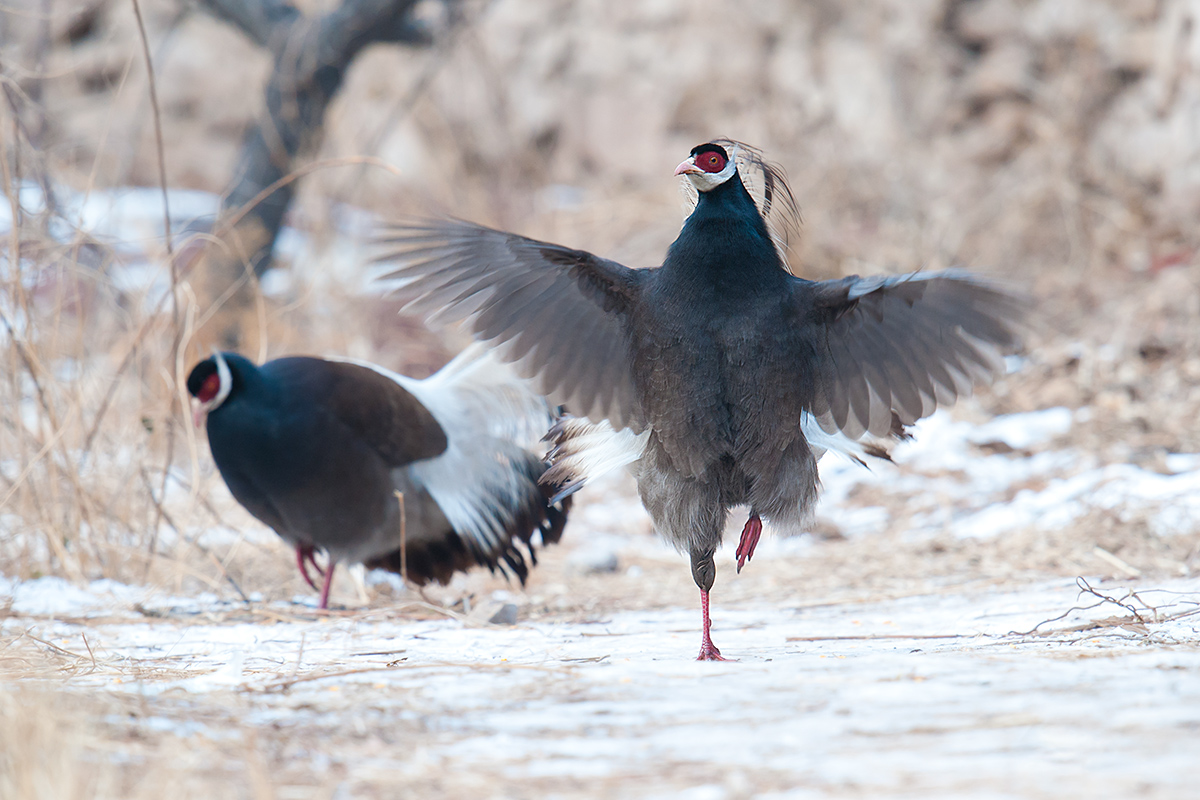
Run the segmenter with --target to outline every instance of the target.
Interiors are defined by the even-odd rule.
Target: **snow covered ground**
[[[177,737],[200,746],[242,736],[240,728],[282,729],[306,744],[300,757],[313,786],[334,775],[344,797],[371,796],[386,784],[411,786],[411,796],[439,796],[432,786],[455,787],[445,776],[487,776],[496,782],[480,796],[730,797],[901,796],[1049,797],[1190,796],[1200,744],[1200,581],[1176,581],[1140,596],[1159,607],[1158,616],[1139,605],[1144,624],[1125,609],[1087,596],[1096,607],[1035,627],[1075,606],[1079,589],[1067,580],[1003,590],[961,591],[868,603],[746,605],[720,610],[714,637],[737,662],[694,663],[697,616],[692,608],[616,613],[592,621],[473,626],[456,619],[404,621],[386,610],[317,618],[280,603],[247,612],[207,599],[161,598],[133,613],[129,589],[105,585],[73,590],[47,579],[15,588],[13,614],[0,625],[10,655],[35,644],[74,666],[64,688],[71,693],[130,693],[149,711],[109,723],[151,737]],[[76,619],[56,620],[36,612],[40,601],[60,615],[70,603]],[[212,711],[233,708],[237,727]]]
[[[1102,511],[1140,518],[1154,537],[1189,537],[1200,527],[1200,458],[1176,453],[1161,473],[1129,465],[1101,465],[1061,441],[1080,414],[1053,408],[974,426],[939,413],[896,456],[897,466],[822,465],[825,496],[817,517],[826,539],[765,540],[750,567],[735,577],[724,551],[714,601],[714,640],[735,662],[697,664],[698,614],[684,559],[644,535],[646,520],[626,486],[597,487],[583,498],[563,546],[547,550],[527,593],[469,581],[447,591],[474,595],[477,612],[429,605],[412,594],[368,605],[319,614],[307,596],[245,603],[214,594],[186,595],[103,580],[79,587],[57,578],[0,582],[0,673],[9,692],[52,691],[76,725],[88,725],[87,757],[129,776],[157,763],[191,774],[202,796],[347,797],[665,797],[697,798],[922,797],[1191,797],[1200,750],[1200,580],[1186,568],[1143,581],[1138,567],[1099,545],[1088,576],[990,576],[887,560],[934,539],[970,548],[1009,537],[1047,535]],[[517,625],[487,624],[494,607],[517,606]],[[888,581],[870,577],[873,557],[899,575]],[[46,695],[24,695],[18,701],[43,707]],[[257,779],[271,794],[244,792]]]

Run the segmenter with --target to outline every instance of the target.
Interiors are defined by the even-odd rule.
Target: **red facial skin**
[[[695,165],[705,172],[712,173],[719,173],[726,165],[726,160],[719,152],[712,151],[698,153],[694,158]]]
[[[725,168],[728,162],[721,153],[713,150],[699,152],[689,157],[676,168],[675,175],[691,173],[719,173]]]
[[[196,396],[203,404],[213,399],[218,394],[220,387],[220,377],[218,373],[214,373],[206,378]]]
[[[203,405],[216,397],[220,389],[220,377],[218,373],[214,373],[205,379],[195,397],[199,404],[193,409],[193,420],[195,428],[200,428],[203,423],[205,415]]]

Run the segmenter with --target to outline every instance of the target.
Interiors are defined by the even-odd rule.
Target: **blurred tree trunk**
[[[245,331],[254,327],[256,279],[269,267],[273,246],[296,189],[292,182],[260,195],[294,170],[299,157],[314,150],[322,139],[325,112],[355,57],[368,45],[384,41],[422,47],[433,42],[429,29],[411,15],[418,0],[344,0],[336,10],[311,18],[282,0],[200,0],[200,5],[273,53],[274,69],[266,88],[266,114],[249,132],[242,147],[233,185],[213,227],[218,239],[206,244],[192,273],[202,311],[218,301],[222,305],[194,340],[203,350],[213,345],[229,350],[245,346]]]

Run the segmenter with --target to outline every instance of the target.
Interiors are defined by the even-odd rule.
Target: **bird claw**
[[[698,656],[696,661],[729,661],[732,660],[722,656],[718,648],[709,640],[703,642]]]
[[[737,559],[736,571],[740,574],[742,568],[752,557],[762,532],[762,525],[761,518],[756,514],[752,514],[743,529],[736,553]]]
[[[314,549],[311,545],[296,544],[297,565],[303,578],[313,590],[320,591],[322,588],[317,585],[308,572],[309,563],[317,573],[324,578],[325,570],[320,567],[316,562]]]

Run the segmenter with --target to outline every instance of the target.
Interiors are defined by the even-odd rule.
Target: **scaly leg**
[[[328,605],[328,599],[335,570],[336,563],[331,559],[328,563],[324,573],[324,581],[321,590],[319,604],[319,609],[327,609]]]
[[[310,561],[319,574],[324,574],[315,561],[314,550],[311,545],[297,544],[296,548],[297,566],[303,578],[314,591],[319,589],[307,570]]]
[[[762,532],[762,523],[758,514],[752,511],[750,516],[743,530],[736,553],[737,559],[737,570],[739,574],[745,563],[751,560]]]
[[[712,642],[711,635],[711,622],[709,612],[709,593],[715,580],[715,563],[713,558],[715,548],[692,550],[690,554],[693,578],[700,591],[703,618],[702,641],[700,652],[697,660],[726,660]]]
[[[702,643],[697,661],[725,661],[729,660],[721,655],[720,651],[713,643],[711,637],[711,622],[709,612],[709,591],[701,590],[702,616],[703,620]]]

